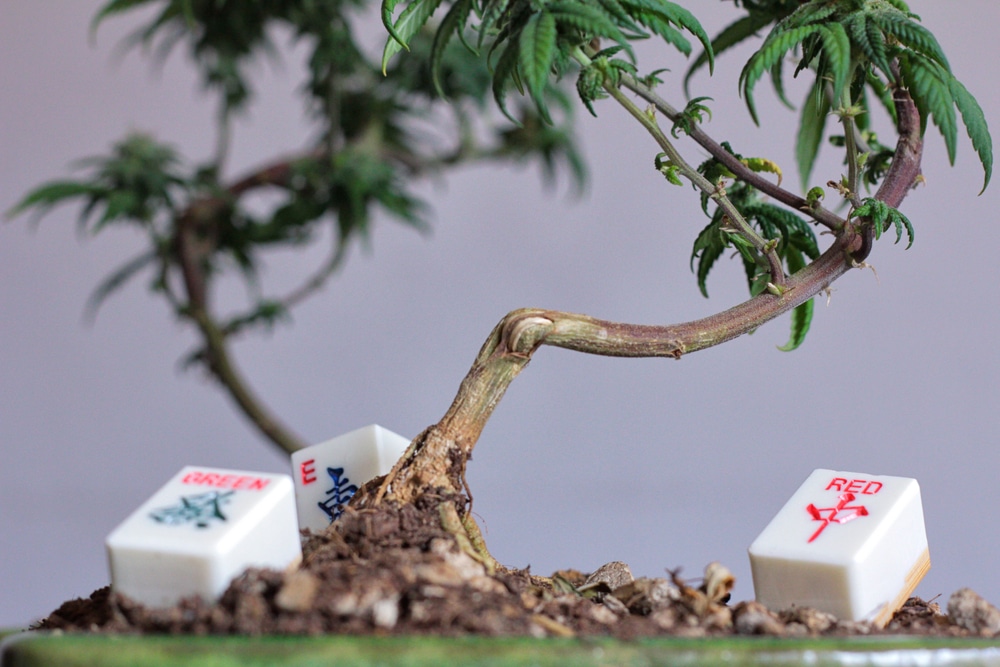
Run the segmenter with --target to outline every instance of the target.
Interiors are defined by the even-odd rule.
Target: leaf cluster
[[[689,100],[684,110],[680,113],[671,130],[671,134],[677,139],[679,131],[689,135],[692,133],[694,126],[703,122],[705,117],[711,118],[711,111],[708,106],[703,103],[706,101],[712,101],[710,97],[700,96]]]
[[[67,199],[80,198],[84,201],[78,217],[78,225],[81,232],[97,233],[111,223],[127,221],[146,227],[151,226],[161,209],[176,211],[176,204],[184,198],[188,185],[187,179],[179,167],[180,161],[173,148],[158,143],[150,137],[143,135],[133,135],[116,144],[108,156],[86,158],[78,161],[76,167],[89,169],[92,175],[86,180],[57,180],[40,187],[28,194],[8,212],[8,216],[14,216],[33,209],[34,220],[38,220],[54,206]]]
[[[908,237],[907,249],[912,245],[914,238],[914,229],[907,217],[898,210],[875,198],[867,198],[862,201],[862,205],[852,211],[852,217],[867,218],[870,222],[874,230],[876,240],[880,238],[882,233],[892,227],[896,229],[896,244],[901,240],[904,228]]]
[[[744,184],[738,184],[727,190],[727,194],[744,218],[772,243],[790,274],[805,266],[807,259],[815,259],[819,254],[814,232],[805,220],[784,208],[763,201],[754,189]],[[743,261],[750,293],[754,296],[764,291],[770,278],[764,257],[738,234],[721,208],[717,208],[711,217],[711,221],[702,229],[694,243],[691,256],[691,266],[697,277],[699,289],[704,296],[708,296],[706,281],[708,274],[727,248],[733,248],[738,251]]]
[[[224,152],[205,164],[191,165],[170,147],[143,134],[132,134],[114,145],[108,154],[79,161],[77,178],[52,181],[29,192],[7,215],[31,212],[37,219],[61,203],[80,202],[80,227],[96,234],[112,223],[142,228],[148,239],[148,249],[110,274],[95,291],[90,309],[142,271],[152,269],[151,289],[165,296],[181,318],[190,312],[192,295],[184,293],[184,262],[178,240],[184,228],[194,228],[198,236],[198,270],[208,283],[233,270],[246,282],[251,307],[233,315],[219,327],[227,334],[256,325],[269,326],[285,316],[287,307],[314,289],[339,266],[351,242],[367,240],[375,215],[386,215],[417,229],[426,229],[427,208],[412,191],[415,177],[475,160],[538,161],[549,178],[566,166],[579,184],[586,172],[575,145],[567,97],[556,90],[547,93],[561,105],[563,122],[556,125],[541,122],[536,111],[525,104],[519,111],[521,127],[498,126],[473,132],[469,113],[481,113],[490,98],[491,78],[483,60],[456,43],[436,53],[434,78],[429,61],[433,39],[430,30],[414,35],[410,45],[419,57],[399,60],[383,74],[378,62],[366,57],[353,35],[351,12],[365,3],[355,0],[109,0],[92,20],[94,29],[110,17],[141,9],[155,9],[151,19],[130,38],[128,45],[147,45],[161,59],[183,44],[202,74],[204,85],[220,99],[219,134],[225,144],[228,132],[227,117],[250,102],[249,65],[273,49],[273,34],[290,34],[308,47],[302,97],[320,128],[318,142],[292,158],[283,158],[244,179],[227,182],[222,178]],[[286,298],[264,295],[259,280],[267,251],[316,242],[326,228],[333,244],[329,260]],[[426,130],[444,112],[458,119],[459,135],[449,139]],[[264,190],[268,193],[266,209],[259,200],[248,204],[249,195]],[[437,97],[443,90],[454,104],[448,106]]]
[[[711,50],[704,50],[697,56],[689,67],[684,79],[685,92],[689,92],[690,82],[695,73],[710,63],[710,57],[713,53],[717,56],[748,39],[757,36],[761,30],[782,20],[802,4],[799,0],[734,0],[734,4],[744,10],[746,14],[729,25],[717,34],[711,41]]]
[[[143,269],[156,265],[152,290],[167,293],[181,314],[187,306],[173,292],[167,278],[184,261],[176,252],[181,227],[192,226],[198,238],[200,269],[205,276],[220,275],[229,265],[238,268],[251,287],[255,287],[263,253],[273,247],[300,245],[315,239],[326,217],[337,223],[336,243],[342,247],[352,238],[367,236],[372,210],[377,206],[412,226],[423,226],[421,202],[407,192],[395,166],[357,147],[330,156],[316,153],[281,166],[268,182],[278,195],[274,209],[263,215],[252,213],[236,193],[223,187],[211,169],[184,167],[173,149],[144,135],[131,135],[113,147],[110,155],[80,160],[81,179],[52,181],[32,191],[7,213],[12,216],[31,210],[37,218],[55,206],[75,200],[82,201],[79,217],[80,228],[96,234],[112,222],[138,227],[148,235],[150,249],[125,263],[100,284],[91,301],[91,309]],[[252,311],[235,315],[223,328],[230,331],[252,323],[273,322],[281,309],[258,293]]]
[[[253,94],[248,75],[248,66],[262,54],[272,54],[276,51],[272,39],[276,25],[290,30],[292,34],[311,43],[309,62],[310,79],[304,88],[320,99],[328,92],[328,74],[332,69],[347,75],[366,62],[351,34],[347,13],[364,5],[360,0],[339,0],[320,2],[305,0],[110,0],[98,11],[91,24],[94,32],[106,19],[144,7],[155,7],[152,20],[132,34],[127,45],[151,47],[156,58],[163,59],[179,44],[186,44],[192,60],[199,65],[205,87],[220,92],[227,109],[243,108]]]
[[[273,49],[273,35],[288,34],[306,47],[306,74],[301,93],[320,128],[318,141],[301,154],[235,183],[222,180],[224,150],[209,164],[188,166],[168,147],[138,134],[114,146],[110,155],[82,162],[83,178],[50,182],[29,193],[10,213],[43,212],[69,199],[82,202],[81,226],[97,232],[113,221],[139,226],[149,234],[149,251],[117,270],[97,291],[101,299],[146,266],[156,266],[153,288],[166,294],[180,315],[190,306],[176,287],[183,263],[177,252],[181,227],[195,227],[200,240],[200,269],[209,280],[235,266],[251,289],[255,306],[229,319],[225,332],[279,320],[292,300],[262,296],[258,281],[263,251],[316,241],[325,225],[331,227],[334,247],[328,264],[306,284],[315,285],[335,269],[351,241],[366,239],[377,210],[416,228],[425,227],[426,208],[410,189],[414,176],[478,159],[538,160],[549,179],[564,164],[581,181],[584,169],[572,136],[570,101],[558,81],[577,67],[576,92],[587,108],[625,80],[653,87],[662,69],[640,77],[632,43],[655,36],[688,56],[694,39],[702,48],[684,82],[722,52],[774,25],[742,70],[739,86],[756,121],[755,85],[768,74],[783,101],[784,68],[790,55],[796,60],[793,76],[807,70],[815,76],[803,108],[797,143],[799,170],[807,182],[832,112],[844,117],[847,136],[832,141],[857,146],[864,183],[875,186],[891,165],[892,153],[869,128],[869,100],[878,101],[893,115],[892,89],[905,87],[919,108],[923,122],[937,125],[954,160],[959,113],[984,167],[986,184],[992,173],[992,146],[984,116],[974,98],[954,76],[936,39],[901,0],[734,0],[747,14],[710,39],[695,16],[671,0],[382,0],[381,17],[390,35],[379,62],[368,58],[354,36],[352,15],[366,0],[108,0],[92,22],[95,29],[107,18],[142,8],[155,10],[130,43],[151,47],[160,59],[183,44],[220,102],[219,131],[225,145],[230,114],[245,108],[252,96],[248,66]],[[728,247],[740,253],[752,295],[771,288],[766,254],[773,251],[792,274],[818,255],[813,231],[797,214],[766,201],[746,182],[724,187],[736,175],[713,158],[699,168],[767,242],[765,248],[741,235],[721,207],[709,213],[710,192],[702,192],[702,207],[711,220],[695,241],[690,261],[704,295],[708,273]],[[867,198],[851,214],[872,223],[877,237],[891,226],[913,239],[912,225],[900,212]],[[673,119],[672,135],[689,134],[711,114],[705,97],[694,97]],[[458,134],[446,148],[425,129],[443,114],[452,114]],[[490,96],[514,124],[482,130],[480,119]],[[734,155],[748,170],[783,175],[773,161]],[[274,196],[270,210],[247,207],[246,194],[265,188]],[[671,183],[681,184],[681,167],[659,154],[655,165]],[[806,305],[793,318],[793,348],[808,328]],[[507,100],[512,87],[523,95],[514,105]],[[393,58],[408,49],[413,57]]]
[[[767,248],[775,251],[789,274],[795,273],[820,254],[814,232],[807,222],[788,209],[765,201],[757,190],[742,182],[737,182],[724,190],[727,197],[746,221],[754,227],[767,242]],[[702,196],[702,207],[711,220],[701,231],[694,242],[690,259],[691,270],[696,274],[699,290],[708,298],[707,277],[727,249],[734,249],[742,260],[750,294],[754,296],[774,287],[770,283],[771,277],[767,261],[762,253],[740,234],[724,210],[718,206],[709,215],[708,206],[710,197]],[[813,304],[811,299],[796,308],[792,316],[792,333],[789,341],[781,350],[792,350],[799,346],[804,339],[811,322]],[[726,178],[731,176],[729,170],[716,159],[712,158],[699,165],[699,171],[720,188],[724,187]],[[776,172],[774,162],[759,158],[745,158],[733,152],[727,143],[723,145],[726,149],[754,171]]]
[[[545,92],[552,79],[564,75],[584,50],[598,51],[602,62],[594,69],[581,71],[577,87],[586,106],[599,97],[594,85],[603,83],[599,74],[612,75],[621,69],[620,60],[611,65],[610,52],[596,46],[603,40],[611,43],[614,50],[624,50],[633,66],[635,59],[631,41],[657,36],[687,55],[691,53],[691,43],[683,32],[691,33],[711,54],[711,44],[706,33],[692,13],[669,0],[453,0],[441,19],[436,32],[431,57],[432,67],[440,60],[438,54],[457,36],[467,48],[478,53],[484,51],[492,72],[492,90],[499,107],[510,117],[507,107],[507,93],[512,87],[531,98],[543,119],[549,119]],[[409,48],[410,41],[440,8],[444,0],[409,0],[397,17],[396,10],[402,0],[382,0],[382,17],[390,36],[383,53],[384,67],[398,51]],[[466,28],[478,35],[475,40],[465,39]]]
[[[740,87],[752,117],[758,121],[754,95],[755,85],[768,73],[780,98],[787,103],[782,80],[787,56],[798,54],[794,75],[808,69],[816,76],[803,106],[797,142],[797,157],[803,184],[807,183],[824,134],[827,115],[854,106],[860,109],[859,126],[866,130],[870,96],[882,103],[894,118],[890,89],[904,86],[920,110],[924,128],[929,118],[942,132],[952,164],[955,157],[957,137],[956,107],[984,169],[984,190],[992,174],[992,144],[983,112],[973,96],[953,75],[946,57],[933,34],[925,28],[902,0],[815,0],[808,2],[780,2],[743,3],[749,14],[724,29],[712,42],[716,54],[751,37],[772,20],[778,20],[741,72]],[[877,171],[884,171],[886,155],[879,155]],[[688,79],[703,61],[699,57],[688,72]]]

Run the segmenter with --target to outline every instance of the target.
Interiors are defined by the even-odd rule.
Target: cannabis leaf
[[[672,184],[678,186],[684,185],[680,177],[680,166],[668,159],[664,159],[668,154],[661,152],[654,157],[654,167]]]
[[[730,199],[747,221],[755,226],[764,238],[774,242],[777,253],[786,263],[791,273],[805,265],[805,258],[814,259],[820,255],[812,228],[802,219],[787,209],[763,201],[752,188],[741,183],[730,188],[727,192]],[[716,208],[708,225],[700,232],[693,246],[690,261],[692,270],[696,272],[699,288],[704,296],[708,296],[706,281],[708,275],[717,260],[727,247],[735,247],[743,257],[749,285],[752,291],[761,291],[769,278],[763,258],[750,244],[740,244],[727,225],[728,221],[721,208]]]
[[[956,153],[957,127],[955,108],[959,110],[968,134],[984,168],[984,182],[980,194],[988,186],[992,173],[992,141],[983,112],[977,101],[940,61],[917,52],[906,52],[898,54],[902,78],[921,113],[921,119],[925,129],[928,118],[932,119],[944,138],[950,163],[954,164]]]
[[[417,0],[409,4],[396,21],[392,21],[391,14],[392,9],[398,0],[385,0],[382,11],[383,22],[391,37],[384,47],[382,59],[382,70],[385,75],[390,59],[401,50],[409,48],[409,43],[433,14],[440,4],[442,0]]]
[[[678,131],[690,135],[695,125],[702,123],[705,115],[711,120],[711,111],[707,105],[702,103],[706,101],[711,101],[712,98],[703,96],[691,99],[675,121],[671,130],[671,135],[678,138]]]
[[[808,37],[815,34],[824,28],[820,25],[807,25],[788,30],[773,30],[760,49],[750,59],[744,67],[739,78],[739,84],[751,115],[755,123],[759,124],[753,93],[754,87],[764,73],[770,70],[780,63],[788,51],[793,49],[800,44]]]
[[[473,0],[457,0],[445,15],[433,39],[429,61],[430,68],[435,89],[439,96],[443,98],[446,96],[441,83],[441,75],[442,65],[447,48],[453,36],[457,34],[462,42],[470,52],[475,53],[474,49],[465,42],[464,30],[473,6]],[[383,68],[387,64],[383,61]]]
[[[914,239],[914,229],[907,217],[895,208],[888,206],[885,202],[872,198],[867,198],[862,201],[862,205],[853,210],[852,216],[862,218],[868,218],[873,226],[876,240],[880,238],[882,233],[891,225],[895,227],[896,233],[896,244],[901,240],[904,228],[908,237],[907,249],[912,246]]]
[[[754,227],[775,251],[784,264],[789,274],[795,273],[820,254],[814,232],[808,223],[790,210],[763,200],[756,190],[741,181],[726,188],[727,196],[747,222]],[[695,272],[699,289],[707,298],[707,277],[727,248],[734,248],[742,259],[750,295],[756,295],[767,289],[771,276],[766,258],[731,227],[731,222],[721,207],[717,207],[710,216],[711,220],[701,231],[693,244],[690,260],[691,269]],[[813,306],[810,301],[795,307],[792,318],[792,332],[788,343],[780,349],[793,350],[802,343],[811,323]],[[718,183],[727,174],[713,158],[703,163],[698,169],[711,181]],[[734,153],[735,157],[756,170],[773,171],[774,163],[760,158],[746,158]],[[703,209],[707,212],[707,200],[703,199]]]
[[[825,2],[806,2],[776,23],[757,52],[753,54],[741,72],[740,87],[754,122],[759,122],[754,101],[754,86],[769,70],[781,97],[781,63],[789,53],[799,52],[799,61],[794,74],[808,68],[814,69],[816,78],[803,106],[796,148],[796,155],[803,181],[807,182],[822,140],[827,114],[839,106],[858,105],[865,109],[868,103],[864,93],[866,86],[894,113],[887,93],[891,86],[905,86],[919,109],[925,129],[929,117],[939,129],[945,141],[950,161],[954,164],[957,132],[956,106],[984,169],[984,190],[992,175],[992,143],[984,115],[976,100],[952,74],[947,58],[933,34],[918,22],[919,18],[900,1],[862,0],[832,0]],[[727,39],[746,38],[749,34],[733,32]]]
[[[755,35],[763,28],[782,19],[799,6],[798,0],[761,0],[744,3],[748,15],[739,19],[722,30],[711,42],[711,51],[703,50],[689,67],[684,79],[684,92],[688,95],[690,81],[694,73],[709,63],[712,52],[717,55]]]
[[[462,40],[466,29],[478,32],[478,48],[487,46],[486,55],[492,69],[492,88],[495,100],[503,113],[516,122],[507,105],[507,92],[512,87],[531,98],[543,119],[550,122],[545,92],[551,81],[565,74],[573,60],[585,63],[589,57],[579,57],[593,45],[595,40],[605,40],[626,54],[633,66],[629,74],[635,74],[632,42],[656,35],[686,55],[691,53],[691,43],[682,33],[690,33],[703,45],[710,66],[714,63],[710,39],[694,15],[679,5],[666,0],[454,0],[435,32],[431,64],[437,82],[440,54],[456,34]],[[391,35],[383,51],[383,69],[392,57],[409,46],[409,42],[429,21],[444,0],[411,0],[397,17],[393,17],[401,0],[382,0],[382,17]],[[598,89],[606,82],[598,73],[614,77],[623,70],[621,61],[613,62],[605,56],[605,61],[589,71],[584,66],[576,85],[584,104],[594,113],[590,102],[602,96]],[[478,25],[469,25],[473,15],[479,18]]]
[[[147,135],[135,134],[115,144],[110,156],[84,158],[76,166],[92,170],[88,180],[63,180],[47,183],[30,192],[5,214],[12,218],[32,208],[37,219],[55,206],[77,198],[83,198],[84,203],[78,218],[79,228],[96,233],[112,222],[133,222],[141,226],[148,226],[161,209],[174,210],[176,201],[187,191],[186,177],[179,168],[179,159],[171,147],[157,143]]]
[[[814,312],[814,299],[810,299],[793,309],[791,317],[791,333],[788,342],[784,345],[777,348],[782,351],[792,351],[798,348],[804,341],[811,325]]]
[[[826,121],[830,112],[830,103],[825,91],[825,87],[822,79],[817,79],[807,95],[801,111],[801,117],[795,147],[796,160],[803,188],[807,186],[810,180],[812,169],[819,152],[825,132]]]

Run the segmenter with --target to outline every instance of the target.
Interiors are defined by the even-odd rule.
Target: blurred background
[[[626,560],[637,575],[662,576],[668,567],[695,578],[709,561],[720,560],[737,574],[736,601],[753,597],[746,547],[810,472],[819,467],[917,478],[921,485],[933,568],[915,592],[927,599],[967,586],[1000,603],[1000,574],[995,566],[1000,533],[990,509],[997,501],[1000,356],[996,353],[1000,185],[980,196],[981,167],[963,131],[953,169],[936,128],[930,128],[924,160],[925,183],[902,206],[916,228],[916,243],[906,252],[886,235],[868,260],[878,271],[852,271],[817,306],[811,334],[798,352],[779,352],[788,335],[788,316],[720,347],[675,361],[605,359],[544,347],[512,387],[488,426],[468,470],[478,519],[498,560],[542,574],[569,567],[589,571],[610,560]],[[369,249],[354,253],[342,273],[271,335],[239,340],[236,358],[260,395],[305,439],[315,443],[374,422],[410,438],[442,416],[486,335],[506,311],[528,305],[639,323],[675,323],[708,315],[746,298],[745,278],[738,261],[724,262],[709,279],[710,300],[701,297],[688,267],[691,244],[706,221],[688,188],[673,188],[652,168],[656,147],[621,109],[603,101],[594,120],[581,107],[577,124],[592,176],[585,196],[575,198],[567,178],[546,190],[536,168],[467,169],[446,180],[424,181],[419,190],[434,206],[432,231],[424,235],[389,220],[377,222]],[[83,318],[87,297],[105,275],[144,247],[130,230],[88,238],[76,233],[76,209],[62,206],[34,228],[21,217],[0,227],[0,626],[22,626],[109,582],[102,540],[131,511],[186,463],[280,473],[287,461],[253,432],[209,378],[178,363],[196,340],[138,280],[107,301],[93,325]],[[180,50],[158,69],[136,51],[122,58],[117,46],[142,17],[109,20],[91,41],[87,29],[100,0],[4,0],[0,5],[0,209],[6,210],[41,181],[66,176],[74,159],[103,153],[129,130],[147,131],[194,160],[208,158],[214,146],[213,106]],[[304,146],[311,134],[295,92],[301,81],[301,53],[291,46],[257,69],[257,99],[235,127],[229,177]],[[980,102],[992,127],[1000,128],[1000,99],[992,67],[1000,58],[1000,6],[989,0],[909,2],[942,44],[955,72]],[[755,129],[737,93],[736,79],[749,48],[722,55],[714,77],[696,76],[691,94],[714,97],[708,131],[745,154],[774,158],[794,187],[793,132],[798,115],[777,104],[763,81],[757,95],[764,123]],[[279,255],[266,267],[266,286],[292,285],[304,265],[323,261],[319,246],[300,255]],[[736,17],[732,3],[688,2],[712,36]],[[663,93],[678,104],[685,61],[673,51],[654,64],[646,50],[644,68],[671,67]],[[833,150],[825,149],[812,180],[821,183],[842,173]],[[373,14],[370,45],[379,50],[383,39]],[[704,159],[700,148],[681,142],[689,161]],[[801,100],[805,88],[789,82],[790,99]]]

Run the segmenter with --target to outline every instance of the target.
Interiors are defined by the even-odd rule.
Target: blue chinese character
[[[327,467],[327,471],[333,483],[332,488],[326,491],[326,498],[317,504],[328,517],[331,523],[337,519],[343,512],[343,507],[359,489],[355,484],[349,484],[350,480],[344,474],[344,469]]]

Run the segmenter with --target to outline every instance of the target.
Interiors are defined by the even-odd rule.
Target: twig
[[[606,80],[604,90],[638,121],[650,134],[667,155],[672,165],[695,186],[714,200],[723,210],[729,222],[729,231],[738,234],[748,241],[767,261],[772,285],[783,286],[786,280],[780,259],[772,243],[758,234],[728,198],[724,190],[712,183],[694,168],[686,162],[656,122],[652,114],[643,112],[611,82]]]
[[[244,414],[264,436],[288,454],[304,447],[306,443],[280,423],[254,393],[238,371],[229,353],[226,336],[211,315],[208,303],[206,272],[206,258],[211,249],[211,240],[202,238],[195,215],[190,211],[178,218],[178,228],[175,240],[175,253],[188,301],[178,311],[197,325],[205,344],[204,355],[207,366],[227,391]]]
[[[820,224],[835,232],[841,229],[846,221],[834,213],[822,207],[818,202],[810,203],[806,199],[783,188],[748,168],[698,126],[694,125],[687,135],[708,152],[741,180],[752,186],[761,192],[790,207],[804,212]],[[654,106],[658,112],[674,122],[680,117],[680,113],[651,89],[632,77],[623,74],[622,85]]]

